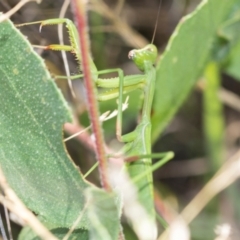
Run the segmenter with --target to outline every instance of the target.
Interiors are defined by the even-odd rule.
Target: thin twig
[[[118,0],[117,4],[115,8],[115,13],[116,15],[120,15],[121,12],[123,8],[125,1],[126,0]]]
[[[83,216],[83,215],[87,209],[88,205],[88,202],[87,202],[81,212],[78,217],[69,230],[62,240],[67,240],[71,235],[76,228],[79,223],[81,220]]]
[[[0,213],[0,229],[3,240],[7,240],[7,237],[3,223],[2,217]]]
[[[11,227],[10,221],[9,214],[8,210],[4,204],[4,211],[6,218],[6,222],[8,231],[9,237],[10,240],[13,240],[12,232]]]
[[[215,196],[234,182],[240,177],[240,151],[238,151],[233,157],[229,159],[215,175],[203,188],[196,196],[185,208],[182,212],[181,215],[188,224],[194,219],[207,204]]]
[[[147,46],[148,42],[143,36],[139,34],[128,25],[120,16],[116,15],[114,11],[113,11],[108,7],[106,3],[105,3],[101,0],[91,0],[90,2],[92,3],[89,8],[89,9],[94,11],[100,14],[105,18],[106,18],[112,22],[115,32],[117,32],[130,46],[135,47],[142,47]]]
[[[33,1],[39,3],[37,4],[41,3],[41,0],[21,0],[19,3],[6,13],[0,16],[0,22],[4,21],[8,19],[20,9],[27,3]]]
[[[69,66],[67,58],[66,51],[62,50],[61,49],[61,53],[63,61],[66,74],[66,75],[68,78],[68,85],[70,89],[72,95],[75,99],[75,94],[73,90],[72,82],[70,78],[70,73]],[[61,8],[61,10],[59,14],[59,18],[64,18],[68,7],[69,7],[70,1],[71,0],[65,0]],[[63,34],[63,24],[59,24],[58,27],[58,36],[60,45],[64,45]]]
[[[180,215],[174,219],[173,223],[183,219],[186,224],[190,224],[202,210],[214,197],[237,180],[240,176],[240,151],[238,151],[233,157],[229,159],[204,187],[184,209]],[[170,231],[170,227],[157,239],[160,240],[166,240]]]

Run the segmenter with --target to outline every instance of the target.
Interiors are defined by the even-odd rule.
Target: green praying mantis
[[[90,62],[90,67],[94,82],[98,88],[109,89],[98,94],[97,99],[100,101],[105,101],[118,98],[118,110],[116,126],[116,136],[119,141],[125,143],[122,151],[127,160],[133,157],[134,161],[125,161],[125,167],[132,181],[135,185],[138,191],[138,200],[152,219],[155,219],[155,215],[153,189],[153,183],[152,172],[174,157],[172,152],[151,154],[151,109],[154,95],[156,76],[156,70],[154,66],[158,54],[156,46],[152,44],[148,44],[147,46],[141,49],[135,49],[129,52],[129,57],[144,74],[124,76],[123,71],[120,69],[103,70],[99,71],[95,65],[89,54]],[[143,109],[142,107],[141,119],[135,130],[127,134],[123,135],[122,130],[123,115],[122,113],[123,95],[135,90],[139,89],[144,93]],[[81,64],[81,56],[77,29],[70,19],[62,18],[60,19],[52,19],[28,23],[22,24],[17,26],[36,24],[41,24],[40,28],[47,25],[55,25],[64,23],[67,27],[70,41],[70,45],[63,45],[55,44],[44,47],[45,49],[71,51],[75,56],[80,66]],[[99,78],[99,75],[108,73],[117,72],[119,76],[110,79],[104,78]],[[161,161],[159,161],[153,165],[151,158],[161,158]],[[71,79],[75,79],[81,77],[81,75],[71,77]]]

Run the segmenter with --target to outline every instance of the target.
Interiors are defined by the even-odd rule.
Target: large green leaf
[[[77,229],[73,231],[68,239],[71,240],[77,239],[79,240],[96,239],[113,240],[117,240],[118,238],[120,227],[120,223],[119,219],[120,215],[120,206],[117,202],[117,196],[113,193],[109,193],[102,190],[94,187],[90,187],[85,190],[86,202],[85,207],[82,211],[87,213],[89,220],[89,226],[88,224],[89,231],[81,229]],[[56,236],[60,239],[64,238],[67,233],[69,232],[69,228],[61,228],[57,227],[52,224],[46,224],[46,227]],[[25,227],[21,232],[19,240],[41,240],[29,227]]]
[[[183,18],[175,30],[157,67],[157,79],[155,97],[153,107],[153,116],[152,120],[153,128],[153,139],[155,140],[163,130],[186,98],[192,88],[202,73],[212,53],[214,42],[217,38],[217,31],[230,15],[234,8],[239,8],[240,2],[239,0],[229,0],[225,1],[213,0],[206,0],[201,3],[193,13]]]
[[[65,122],[71,121],[71,115],[66,103],[46,69],[42,59],[35,54],[30,45],[20,33],[12,24],[7,21],[0,24],[0,97],[1,101],[0,116],[0,163],[6,177],[10,185],[17,194],[29,208],[41,217],[45,222],[49,222],[59,227],[70,227],[82,211],[85,202],[83,192],[89,184],[84,181],[79,171],[70,159],[65,150],[62,138],[62,127]],[[83,228],[88,228],[87,217],[84,216],[79,226]]]

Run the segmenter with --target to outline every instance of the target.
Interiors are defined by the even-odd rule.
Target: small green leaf
[[[227,21],[224,22],[221,26],[218,32],[219,32],[219,37],[220,35],[223,39],[224,38],[230,42],[233,43],[239,40],[240,36],[240,10],[237,8],[235,8],[233,12]]]
[[[240,41],[232,48],[227,60],[227,62],[224,67],[224,71],[231,76],[237,80],[240,81],[240,47]]]
[[[96,188],[90,188],[86,190],[87,208],[88,216],[90,223],[90,237],[89,239],[93,240],[97,239],[112,240],[117,240],[120,228],[120,224],[119,219],[120,216],[119,211],[120,207],[118,206],[116,201],[117,197],[112,193],[108,193]]]
[[[225,22],[221,27],[219,31],[219,36],[226,41],[224,48],[222,49],[228,52],[227,53],[224,59],[223,64],[223,70],[228,74],[238,80],[240,79],[240,70],[239,66],[240,62],[240,30],[240,10],[236,8],[235,8],[232,14],[232,17]]]
[[[63,138],[62,127],[65,122],[71,121],[71,117],[69,109],[60,92],[57,88],[46,69],[42,59],[35,54],[31,46],[21,34],[9,21],[0,23],[0,97],[1,101],[0,116],[0,163],[9,184],[26,205],[46,222],[50,222],[58,227],[70,227],[78,217],[82,210],[85,203],[83,192],[89,184],[83,180],[82,176],[77,168],[70,159],[65,150],[62,138]],[[82,220],[78,227],[84,228],[88,227],[87,217],[84,215]]]

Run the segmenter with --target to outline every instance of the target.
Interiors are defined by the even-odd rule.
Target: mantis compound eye
[[[128,57],[129,59],[133,59],[135,52],[135,50],[131,50],[128,55]]]

